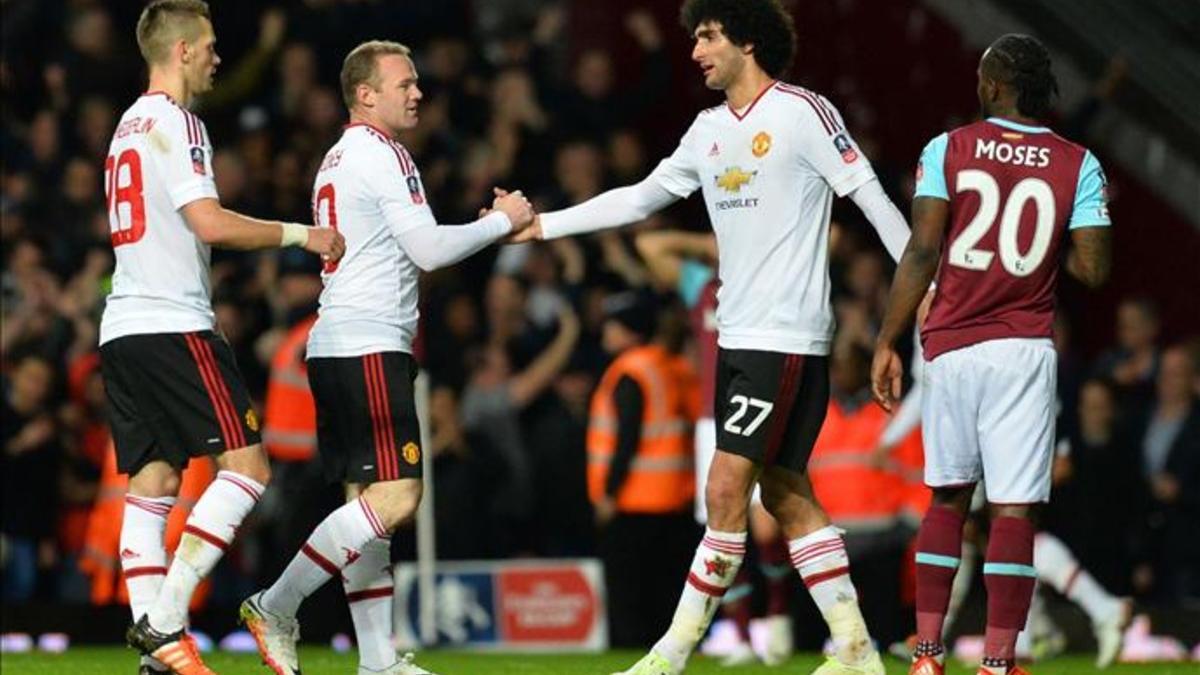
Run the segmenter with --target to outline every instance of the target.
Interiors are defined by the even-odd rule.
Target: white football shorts
[[[923,375],[922,427],[925,450],[925,483],[931,487],[971,484],[985,480],[988,502],[1003,504],[1028,504],[1049,501],[1055,430],[1057,357],[1050,339],[1007,338],[986,341],[939,355],[927,364]]]

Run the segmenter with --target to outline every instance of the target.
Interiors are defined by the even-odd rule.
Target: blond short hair
[[[203,0],[156,0],[145,7],[139,18],[136,29],[137,42],[141,53],[146,62],[150,64],[161,63],[168,59],[172,47],[178,39],[193,41],[199,36],[200,19],[211,20],[209,5]]]
[[[358,85],[366,83],[374,89],[379,89],[378,58],[385,55],[399,55],[411,58],[411,50],[406,46],[395,41],[372,40],[358,45],[345,58],[340,76],[340,81],[343,99],[347,109],[352,109],[357,102],[356,93]]]

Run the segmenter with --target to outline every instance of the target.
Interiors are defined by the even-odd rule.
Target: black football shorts
[[[804,472],[827,411],[830,391],[827,357],[752,350],[729,350],[720,348],[718,354],[714,408],[716,420],[716,449],[745,457],[764,467],[775,465],[798,472]]]

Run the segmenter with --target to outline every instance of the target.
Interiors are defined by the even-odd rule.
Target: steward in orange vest
[[[660,321],[650,299],[626,292],[606,299],[606,318],[601,339],[605,350],[617,356],[603,376],[592,398],[587,437],[587,484],[600,529],[598,548],[605,567],[611,641],[614,646],[633,646],[651,643],[663,625],[669,623],[677,594],[677,578],[686,573],[697,533],[692,514],[695,489],[692,427],[700,412],[699,384],[692,365],[679,354],[687,324],[680,311],[665,311]]]
[[[316,412],[314,399],[308,382],[305,354],[308,335],[318,316],[314,314],[299,322],[289,330],[272,357],[266,395],[264,424],[262,438],[268,454],[273,459],[292,462],[307,462],[316,455]]]
[[[898,465],[891,458],[879,458],[877,451],[881,437],[891,417],[871,400],[866,373],[865,355],[856,347],[840,347],[835,350],[831,364],[831,383],[833,392],[824,424],[816,441],[808,467],[815,494],[834,524],[853,535],[887,531],[899,525],[904,504],[909,496],[905,477]],[[893,448],[893,454],[920,456],[920,437],[915,433],[908,436]]]
[[[588,464],[587,475],[589,497],[596,506],[610,501],[617,512],[631,514],[661,514],[674,513],[688,506],[695,496],[692,442],[692,429],[699,409],[698,380],[690,363],[682,356],[657,343],[635,345],[622,351],[605,372],[592,398],[587,439]]]

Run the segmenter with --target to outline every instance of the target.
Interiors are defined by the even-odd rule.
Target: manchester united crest
[[[403,446],[402,451],[402,455],[404,460],[411,465],[417,464],[420,460],[420,450],[416,443],[410,441]]]
[[[753,137],[752,144],[752,153],[757,158],[761,158],[770,151],[772,140],[770,135],[764,131],[761,131]]]
[[[253,409],[248,409],[245,414],[245,421],[246,425],[251,431],[256,432],[259,430],[259,421],[255,412]]]

